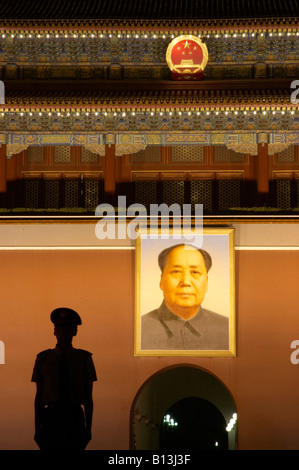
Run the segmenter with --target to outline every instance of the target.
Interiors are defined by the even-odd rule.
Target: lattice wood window
[[[33,178],[27,178],[29,179],[24,179],[24,199],[25,207],[28,208],[39,208],[39,207],[40,190],[41,180]]]
[[[155,181],[137,181],[134,183],[135,187],[135,202],[141,204],[142,204],[148,209],[150,208],[150,204],[154,204],[157,203],[157,182]]]
[[[280,151],[277,155],[277,163],[291,163],[295,162],[295,150],[294,146],[291,146],[281,152]]]
[[[277,180],[275,181],[276,187],[276,204],[277,208],[284,209],[289,209],[291,206],[291,195],[292,189],[291,187],[292,181],[288,180],[289,179],[285,179],[283,180]]]
[[[220,210],[223,210],[234,207],[240,207],[241,203],[241,180],[220,180],[218,183],[218,188],[219,194],[218,205]]]
[[[84,163],[97,163],[98,159],[98,154],[92,152],[82,147],[81,152],[81,162]]]
[[[176,203],[182,206],[184,203],[184,187],[185,182],[183,181],[163,181],[163,203],[165,203],[169,205]]]
[[[69,146],[55,146],[54,149],[54,162],[57,163],[70,163],[71,161],[71,147]]]
[[[131,162],[134,163],[147,163],[145,162],[153,163],[160,162],[161,160],[161,147],[157,146],[149,146],[144,150],[142,150],[136,153],[131,155]]]
[[[66,208],[79,207],[79,198],[80,182],[77,178],[76,180],[71,179],[69,180],[65,180],[65,206]]]
[[[215,146],[214,149],[214,162],[217,163],[223,162],[224,163],[240,163],[245,162],[245,158],[244,154],[236,152],[233,150],[228,149],[226,146]]]
[[[26,157],[27,163],[33,164],[34,163],[44,163],[44,147],[38,146],[32,146],[27,149],[27,155]]]
[[[85,188],[84,195],[85,208],[91,211],[95,211],[96,208],[99,203],[100,194],[99,181],[89,180],[85,180],[84,184]]]
[[[212,188],[213,182],[210,180],[195,180],[190,182],[191,188],[191,201],[192,209],[194,209],[195,204],[203,204],[203,212],[212,212],[213,204],[212,205],[213,197],[213,186]]]
[[[53,209],[58,209],[59,207],[59,202],[60,186],[59,188],[60,181],[58,180],[45,180],[44,183],[44,189],[45,207],[50,209],[55,208]]]
[[[204,161],[204,147],[202,146],[173,146],[172,148],[172,152],[171,161],[174,162],[186,162],[203,163]]]

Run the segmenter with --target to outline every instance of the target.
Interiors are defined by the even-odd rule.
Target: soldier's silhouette
[[[55,449],[68,450],[72,449],[84,450],[91,439],[91,432],[93,409],[92,389],[94,380],[97,380],[96,373],[91,353],[85,350],[73,348],[72,343],[73,338],[77,333],[77,326],[82,324],[80,316],[73,309],[61,307],[54,310],[50,317],[54,325],[54,334],[57,339],[56,347],[41,352],[37,355],[31,380],[36,383],[35,410],[35,440],[41,450],[50,450]]]

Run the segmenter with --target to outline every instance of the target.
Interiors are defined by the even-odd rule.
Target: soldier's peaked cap
[[[50,317],[51,321],[56,325],[68,324],[73,325],[81,325],[82,323],[81,319],[78,313],[74,310],[69,308],[63,307],[59,307],[52,311]]]

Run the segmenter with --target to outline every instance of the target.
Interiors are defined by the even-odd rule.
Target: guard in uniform
[[[73,348],[72,339],[77,333],[77,327],[82,324],[80,316],[73,309],[61,307],[53,311],[50,318],[54,325],[54,334],[58,340],[55,349],[48,349],[39,353],[36,358],[32,377],[32,381],[36,383],[35,412],[35,434],[34,438],[41,450],[69,450],[73,449],[84,450],[91,438],[91,431],[93,408],[92,392],[93,382],[97,380],[96,373],[91,353],[84,350]]]

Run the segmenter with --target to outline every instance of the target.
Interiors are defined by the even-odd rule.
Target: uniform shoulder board
[[[83,354],[87,356],[92,356],[92,353],[86,350],[80,349],[77,350],[81,352],[79,353],[83,355]]]
[[[52,350],[53,349],[48,349],[43,351],[42,351],[36,355],[39,357],[44,357],[48,355]]]

